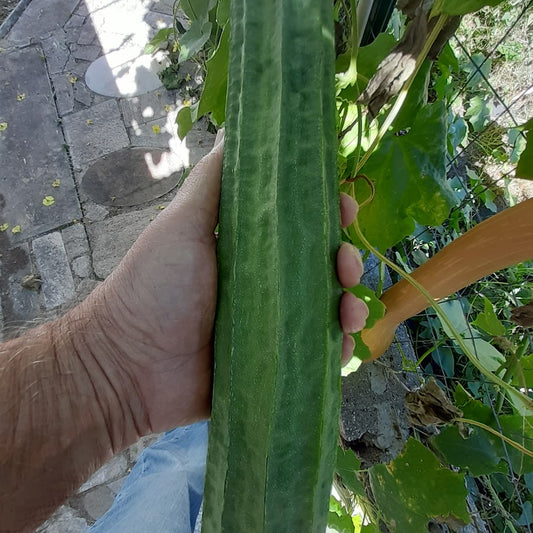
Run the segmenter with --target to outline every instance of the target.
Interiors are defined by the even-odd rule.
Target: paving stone
[[[65,29],[68,29],[82,26],[86,18],[85,16],[82,16],[76,13],[70,17],[70,18],[64,26]]]
[[[154,0],[150,7],[150,10],[153,11],[171,16],[173,15],[173,0]]]
[[[84,533],[87,531],[88,525],[86,520],[80,516],[80,514],[69,506],[63,505],[42,525],[34,533]]]
[[[129,146],[129,140],[119,112],[117,101],[109,100],[90,108],[70,115],[63,120],[65,135],[70,148],[71,157],[74,167],[80,167],[102,156]]]
[[[82,79],[85,75],[87,70],[91,63],[90,61],[78,60],[71,55],[64,68],[64,71],[70,75],[75,76]]]
[[[98,519],[110,509],[114,499],[114,494],[107,486],[103,485],[97,487],[90,491],[82,497],[82,503],[83,507],[89,516],[94,520]]]
[[[86,278],[90,276],[91,272],[91,262],[89,256],[83,256],[75,259],[72,263],[72,269],[75,275],[81,278]]]
[[[81,31],[77,43],[80,45],[89,45],[95,41],[97,37],[96,31],[94,27],[90,18],[89,17],[83,26],[82,25]]]
[[[66,38],[66,42],[69,43],[71,52],[76,51],[79,47],[77,43],[80,37],[82,29],[81,27],[72,27],[65,30]]]
[[[68,258],[72,261],[77,258],[89,254],[89,247],[87,237],[84,226],[80,223],[76,223],[62,230],[62,237],[64,245]]]
[[[0,260],[0,292],[4,326],[19,326],[36,318],[40,313],[40,303],[41,299],[39,293],[22,287],[21,282],[24,276],[38,273],[32,267],[28,243],[24,243],[9,249],[5,246],[6,240],[1,238],[4,234],[0,232],[0,249],[2,253]]]
[[[163,434],[153,434],[141,438],[134,444],[128,448],[129,458],[132,463],[136,463],[139,457],[144,450],[149,447],[153,444],[160,439]]]
[[[92,103],[94,94],[89,90],[83,81],[77,80],[74,86],[74,99],[78,102],[82,104],[87,107],[90,107]]]
[[[56,100],[56,104],[59,116],[62,117],[72,112],[74,108],[74,92],[73,85],[70,81],[68,76],[64,74],[59,74],[51,77]]]
[[[104,220],[107,216],[110,211],[103,206],[92,202],[85,202],[84,205],[85,218],[92,222],[96,222]]]
[[[43,52],[46,58],[48,71],[50,75],[62,73],[70,56],[70,51],[67,45],[65,32],[61,29],[56,31],[55,31],[47,38],[42,41]]]
[[[58,123],[58,117],[45,65],[42,59],[42,50],[38,45],[26,48],[11,50],[0,54],[0,121],[8,124],[7,128],[0,132],[0,159],[2,166],[0,177],[0,223],[8,223],[11,228],[20,225],[21,233],[13,233],[9,230],[3,233],[12,244],[58,227],[80,217],[81,213],[74,182],[64,145],[64,139]],[[55,205],[43,206],[43,199],[50,194],[55,198]],[[53,189],[52,184],[57,179],[61,179],[61,186]]]
[[[126,456],[126,452],[122,452],[114,457],[97,471],[91,478],[79,488],[77,492],[81,494],[92,488],[112,481],[124,476],[128,468],[128,464]]]
[[[113,495],[114,496],[116,496],[122,487],[127,478],[127,475],[123,477],[118,479],[117,480],[107,484],[107,486]]]
[[[123,115],[124,121],[127,127],[132,127],[133,125],[140,124],[164,117],[171,111],[175,111],[181,103],[178,93],[174,91],[168,91],[164,89],[159,89],[145,94],[129,98],[122,98],[119,102]]]
[[[127,148],[98,159],[87,171],[81,180],[81,189],[92,200],[98,204],[118,207],[139,205],[160,197],[169,192],[178,185],[182,178],[183,163],[175,161],[168,152],[159,149],[141,148]]]
[[[173,19],[172,15],[162,14],[164,13],[150,11],[145,15],[144,20],[156,31],[165,28],[172,27],[173,23]]]
[[[48,0],[32,0],[21,16],[10,31],[10,39],[23,39],[26,37],[37,38],[41,38],[62,27],[70,17],[80,0],[54,0],[53,3]]]
[[[177,128],[175,122],[175,113],[169,113],[166,119],[159,119],[142,124],[139,124],[132,128],[128,128],[128,132],[133,146],[140,146],[166,148],[174,163],[174,168],[178,168],[182,164],[185,168],[193,166],[204,156],[210,151],[214,143],[215,135],[206,131],[202,123],[196,124],[188,134],[184,140],[180,140],[177,134]],[[160,129],[160,133],[156,134],[153,129],[154,125]]]
[[[164,56],[161,52],[154,55],[144,54],[141,50],[134,48],[125,48],[107,54],[94,61],[87,70],[85,78],[88,87],[98,94],[115,97],[129,97],[143,94],[161,87],[162,83],[157,74],[165,67]]]
[[[103,221],[90,224],[87,227],[93,253],[93,268],[96,276],[102,279],[106,278],[118,264],[133,244],[137,238],[154,217],[154,208],[147,208],[142,210],[118,215],[107,219]]]
[[[32,248],[37,268],[39,272],[42,282],[41,290],[44,301],[44,305],[46,309],[52,309],[69,302],[74,298],[75,292],[73,279],[63,241],[60,232],[54,232],[45,235],[34,240],[32,244]]]
[[[101,47],[96,45],[89,45],[85,46],[80,46],[77,50],[72,53],[72,56],[76,59],[88,61],[92,62],[97,59],[102,52]]]
[[[76,296],[76,303],[83,302],[87,297],[101,282],[90,278],[84,278],[86,279],[81,279],[76,288],[77,293]]]

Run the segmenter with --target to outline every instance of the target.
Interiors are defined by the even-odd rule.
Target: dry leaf
[[[11,230],[11,231],[13,234],[17,234],[21,232],[21,226],[19,225],[15,225]]]
[[[59,179],[55,179],[52,183],[52,187],[56,188],[60,186],[61,182],[61,180]]]
[[[8,223],[4,223],[0,225],[0,232],[4,232],[9,228],[9,224]]]
[[[6,122],[0,122],[0,131],[5,131],[7,129],[8,125],[8,123]]]
[[[42,202],[44,206],[50,206],[54,204],[55,202],[55,200],[53,196],[46,196],[43,200]]]
[[[451,422],[456,418],[462,417],[463,413],[456,407],[449,400],[433,378],[430,378],[428,382],[420,389],[410,392],[406,396],[405,402],[410,422],[415,426],[440,426]]]
[[[527,328],[533,326],[533,302],[531,302],[526,305],[513,309],[511,313],[511,320],[518,325]]]

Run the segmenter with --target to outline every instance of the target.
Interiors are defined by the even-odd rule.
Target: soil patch
[[[0,25],[14,9],[18,3],[20,1],[18,0],[0,0]]]

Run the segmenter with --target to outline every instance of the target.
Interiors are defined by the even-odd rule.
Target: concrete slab
[[[123,123],[120,114],[117,102],[112,99],[85,110],[66,116],[63,121],[65,136],[70,147],[71,158],[75,169],[81,169],[91,162],[102,156],[129,146],[129,140]]]
[[[164,56],[160,54],[152,55],[144,54],[135,48],[117,50],[105,55],[93,62],[87,70],[85,78],[88,87],[93,91],[102,95],[116,97],[128,97],[140,95],[156,89],[163,85],[157,74],[167,65],[163,61]]]
[[[174,170],[171,159],[165,151],[157,149],[141,148],[127,148],[99,159],[90,167],[82,178],[81,187],[83,191],[90,199],[99,204],[111,206],[136,206],[153,200],[167,193],[180,183],[183,167]]]
[[[76,223],[62,230],[62,237],[64,246],[68,257],[71,261],[89,253],[89,247],[84,226],[80,223]]]
[[[0,121],[8,124],[0,133],[0,160],[2,164],[0,171],[0,224],[9,224],[9,229],[4,234],[12,244],[63,225],[82,216],[67,156],[48,77],[42,57],[43,51],[38,45],[22,49],[9,50],[0,54]],[[54,196],[54,205],[44,206],[42,200],[47,196]],[[11,229],[20,225],[20,232],[12,233]],[[59,187],[52,187],[53,183],[60,183]]]
[[[41,38],[62,27],[68,20],[79,2],[79,0],[54,0],[54,3],[47,0],[32,0],[21,16],[11,30],[8,38],[14,42],[23,40],[26,38]]]
[[[70,302],[75,297],[75,287],[66,252],[60,232],[52,232],[33,240],[32,249],[39,274],[43,284],[41,288],[45,309],[53,309]]]

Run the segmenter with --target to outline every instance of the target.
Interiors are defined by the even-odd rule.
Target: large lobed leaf
[[[390,531],[401,533],[407,532],[414,533],[426,532],[428,522],[434,518],[454,524],[470,521],[466,503],[467,492],[463,474],[455,473],[441,466],[436,456],[427,448],[411,437],[407,443],[403,453],[387,465],[374,465],[369,472],[372,489],[378,507],[383,514],[383,518]]]
[[[411,128],[407,133],[398,135],[389,131],[361,171],[375,184],[375,197],[369,204],[360,210],[359,219],[362,232],[372,244],[382,251],[392,246],[414,231],[416,222],[423,225],[438,225],[444,221],[455,201],[453,191],[445,180],[446,170],[445,164],[446,150],[446,111],[443,102],[435,102],[419,110]],[[361,187],[367,187],[366,183],[361,182]],[[369,194],[365,191],[361,196],[365,197]]]

